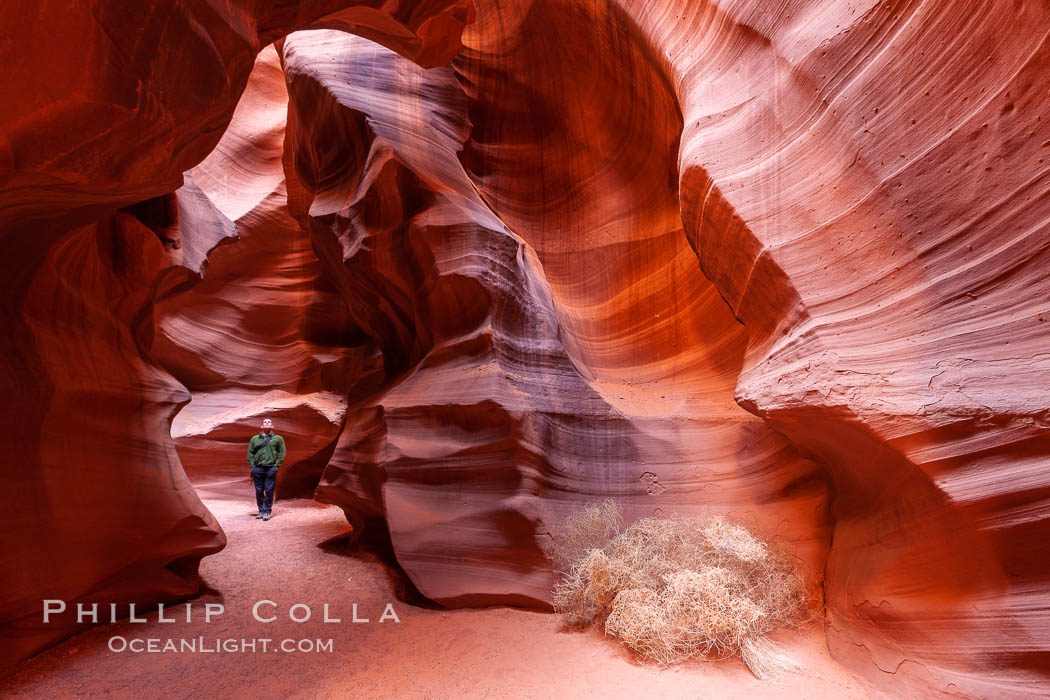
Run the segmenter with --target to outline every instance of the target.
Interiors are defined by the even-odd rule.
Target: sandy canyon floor
[[[229,535],[227,549],[202,561],[203,594],[192,600],[192,622],[186,623],[184,604],[168,608],[178,623],[160,624],[152,611],[144,624],[120,622],[98,626],[34,657],[0,685],[7,697],[67,697],[524,698],[844,698],[867,697],[866,685],[828,657],[819,623],[778,637],[805,666],[801,673],[773,682],[758,681],[738,659],[696,663],[663,669],[639,661],[615,641],[594,630],[579,632],[564,630],[555,615],[505,608],[451,611],[407,602],[403,578],[379,556],[356,544],[348,546],[350,528],[339,508],[304,500],[278,502],[271,521],[256,520],[250,484],[245,479],[243,500],[230,499],[230,484],[197,485],[202,497]],[[202,637],[213,647],[217,638],[255,639],[332,640],[331,651],[296,652],[140,653],[110,651],[113,636],[161,640]],[[276,602],[277,621],[263,624],[252,618],[252,603],[264,599]],[[304,624],[289,621],[288,609],[297,602],[311,606],[312,619]],[[223,602],[226,611],[205,624],[204,603]],[[400,621],[377,622],[387,602],[392,603]],[[340,623],[323,623],[321,606],[327,602]],[[370,623],[352,623],[352,602]]]

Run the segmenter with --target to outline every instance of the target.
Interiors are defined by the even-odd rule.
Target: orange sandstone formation
[[[555,252],[534,249],[518,232],[533,233],[519,222],[500,219],[457,156],[470,136],[469,99],[454,68],[420,69],[373,43],[331,31],[295,33],[283,45],[292,113],[288,156],[305,192],[290,204],[308,227],[320,256],[343,291],[352,318],[382,356],[383,381],[368,394],[356,388],[349,391],[350,416],[318,493],[354,515],[383,516],[399,561],[423,593],[447,605],[547,601],[552,581],[537,544],[547,522],[587,498],[615,494],[636,514],[656,509],[741,508],[808,547],[813,564],[821,563],[825,536],[819,511],[825,497],[811,463],[797,457],[784,440],[732,403],[732,383],[743,352],[742,331],[708,283],[695,275],[695,260],[675,222],[672,173],[665,162],[654,194],[616,191],[652,146],[644,141],[624,164],[606,164],[609,182],[595,184],[626,210],[554,209],[546,226]],[[544,177],[565,178],[559,168],[508,162],[502,172],[542,214]],[[610,217],[624,241],[577,239],[570,233],[586,215]],[[617,218],[655,221],[644,235]],[[549,271],[558,261],[564,270],[560,287]],[[673,102],[665,92],[660,96],[674,125]],[[346,75],[370,75],[366,84],[347,83]],[[486,122],[498,127],[503,114],[492,114]],[[331,149],[350,158],[327,158]]]
[[[219,4],[193,0],[189,2],[116,3],[93,0],[72,4],[58,0],[5,4],[0,11],[0,22],[12,40],[3,47],[8,69],[0,80],[0,94],[4,95],[3,134],[0,143],[0,225],[6,232],[17,226],[63,225],[92,220],[114,207],[170,193],[180,186],[183,172],[201,161],[214,147],[229,121],[258,53],[264,47],[292,30],[313,27],[335,28],[365,36],[426,65],[444,64],[459,49],[459,32],[474,14],[470,0],[433,0],[422,3],[352,0],[235,0]]]
[[[5,420],[22,438],[2,479],[25,499],[3,541],[12,568],[0,612],[11,654],[24,654],[67,632],[30,625],[42,597],[160,601],[193,593],[198,559],[222,547],[222,533],[190,488],[178,458],[199,487],[246,490],[243,444],[265,412],[286,425],[293,453],[279,490],[340,504],[353,524],[387,531],[399,562],[423,594],[448,606],[500,603],[547,604],[551,576],[538,548],[547,524],[584,501],[614,496],[632,516],[656,512],[729,511],[796,544],[812,577],[823,584],[828,645],[836,658],[886,692],[1022,695],[1046,692],[1050,638],[1047,594],[1050,332],[1050,133],[1047,126],[1050,9],[1040,3],[843,3],[661,0],[481,0],[349,7],[353,2],[238,3],[222,17],[209,7],[146,9],[136,23],[113,12],[0,11],[39,42],[41,82],[13,70],[0,88],[17,99],[0,116],[0,244],[17,265],[5,282]],[[84,55],[45,50],[72,32],[85,32]],[[292,30],[305,28],[263,52],[247,76],[258,48]]]
[[[921,693],[934,688],[985,696],[1046,691],[1050,618],[1042,611],[1050,570],[1043,566],[1050,528],[1044,483],[1050,464],[1046,303],[1050,280],[1044,273],[1050,250],[1050,155],[1045,147],[1050,9],[1043,3],[938,3],[795,4],[774,15],[748,2],[687,11],[660,40],[662,55],[669,56],[685,122],[679,159],[683,223],[705,273],[748,329],[748,347],[736,390],[737,400],[826,467],[833,484],[831,545],[825,579],[829,646],[834,656],[878,685]],[[654,14],[639,13],[639,22],[655,33],[666,24]]]
[[[253,488],[247,480],[246,437],[258,432],[262,417],[271,417],[279,433],[296,446],[278,472],[277,497],[310,497],[332,452],[345,409],[344,385],[349,368],[345,341],[346,309],[327,282],[307,235],[288,214],[282,162],[287,103],[284,74],[273,46],[261,52],[230,125],[210,157],[187,173],[187,184],[175,193],[180,203],[200,202],[219,211],[236,238],[226,238],[209,253],[204,278],[188,290],[172,293],[157,303],[157,334],[152,353],[191,393],[191,400],[174,419],[171,432],[184,467],[196,487],[243,494]]]
[[[367,35],[425,64],[443,63],[458,50],[460,29],[475,12],[467,0],[413,4],[318,0],[297,3],[239,0],[219,6],[208,3],[4,3],[0,17],[7,38],[0,48],[7,69],[0,81],[0,250],[13,265],[0,283],[3,425],[11,437],[0,479],[3,492],[11,496],[0,538],[6,584],[0,594],[0,659],[7,664],[71,633],[69,625],[41,623],[42,599],[150,604],[190,596],[200,588],[196,568],[201,556],[219,551],[226,540],[214,518],[200,503],[182,468],[170,436],[172,419],[192,396],[153,356],[154,341],[163,341],[157,303],[198,283],[208,251],[238,230],[227,214],[236,204],[208,199],[209,181],[202,188],[181,174],[210,153],[230,120],[259,50],[288,31],[311,26],[339,27]],[[338,420],[332,398],[312,417],[296,387],[292,422],[309,432]],[[313,443],[323,453],[325,439]]]

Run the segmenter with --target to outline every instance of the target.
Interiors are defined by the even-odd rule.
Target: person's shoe
[[[262,520],[267,521],[269,520],[271,516],[269,512],[267,512],[262,516]]]
[[[257,519],[261,519],[264,517],[264,513],[260,512],[254,517]]]

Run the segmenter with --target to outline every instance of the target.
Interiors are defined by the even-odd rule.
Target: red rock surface
[[[634,226],[620,226],[621,243],[597,230],[591,240],[571,235],[573,225],[588,231],[599,211],[591,202],[547,211],[539,205],[546,178],[565,178],[557,164],[548,171],[539,161],[546,152],[522,148],[531,161],[492,166],[518,187],[523,208],[533,196],[538,219],[500,220],[456,155],[472,147],[467,98],[454,68],[422,70],[377,45],[332,31],[290,35],[283,46],[293,114],[289,154],[305,191],[303,201],[291,198],[293,213],[301,212],[322,259],[337,279],[355,321],[382,356],[383,381],[372,393],[351,389],[349,420],[318,492],[319,498],[385,518],[399,561],[424,594],[447,605],[547,601],[552,581],[538,546],[547,523],[588,498],[615,496],[627,504],[629,515],[704,507],[736,509],[808,547],[812,565],[820,564],[826,535],[819,512],[825,496],[811,464],[796,457],[786,442],[732,402],[732,386],[743,352],[743,334],[713,289],[696,274],[695,259],[675,223],[672,173],[665,162],[656,193],[616,192],[631,181],[618,164],[605,164],[609,180],[594,187],[625,208],[603,212],[615,221],[634,216]],[[537,250],[522,236],[546,228],[550,250]],[[636,167],[653,145],[644,141],[622,167]],[[369,75],[368,84],[346,83],[345,75]],[[353,153],[357,161],[325,157],[332,151]],[[484,116],[497,129],[505,113]],[[344,149],[339,134],[353,136]],[[658,323],[640,322],[664,314]]]
[[[342,506],[353,523],[388,530],[399,563],[423,593],[447,606],[545,602],[551,580],[538,546],[547,524],[583,501],[614,495],[632,515],[710,508],[735,514],[796,544],[812,577],[822,582],[832,656],[887,693],[1035,694],[1048,689],[1050,618],[1047,614],[1050,318],[1050,131],[1047,126],[1050,9],[1039,3],[810,3],[480,0],[457,53],[459,30],[475,11],[462,3],[385,10],[418,38],[318,2],[275,17],[269,7],[199,21],[218,52],[166,40],[194,10],[157,11],[114,45],[120,60],[45,58],[52,83],[7,74],[0,93],[25,95],[0,118],[0,205],[4,250],[21,264],[6,281],[8,421],[26,438],[4,480],[28,498],[4,544],[21,566],[0,610],[6,628],[58,580],[67,598],[93,592],[156,601],[193,592],[196,560],[221,546],[222,535],[183,477],[167,429],[171,432],[191,478],[221,491],[243,477],[243,443],[265,412],[287,426],[299,473],[282,487]],[[52,33],[108,26],[73,14],[52,24]],[[249,82],[250,57],[266,42],[306,26],[263,54]],[[43,640],[15,625],[11,634],[23,654]],[[152,90],[139,108],[127,90],[145,75]],[[31,18],[0,12],[44,33],[47,6]],[[69,435],[90,435],[94,455],[78,470],[86,449]],[[174,558],[183,563],[172,580],[154,570]],[[69,114],[80,120],[75,149],[67,143]],[[182,80],[189,64],[215,81]],[[57,579],[44,577],[52,559],[64,560]],[[155,567],[140,580],[120,566]],[[136,547],[106,554],[134,532]]]
[[[0,485],[11,498],[0,537],[5,585],[0,596],[0,659],[6,664],[71,633],[68,624],[41,624],[41,600],[155,603],[197,593],[199,557],[221,550],[225,539],[214,518],[199,501],[181,466],[170,436],[171,419],[192,396],[152,355],[154,340],[163,341],[157,303],[198,283],[207,252],[238,229],[226,214],[244,203],[209,199],[210,181],[202,189],[182,173],[211,152],[230,120],[260,48],[291,30],[315,25],[353,29],[426,64],[443,62],[459,49],[459,28],[474,15],[466,0],[425,4],[330,2],[275,3],[244,0],[217,7],[210,3],[5,3],[0,9],[0,24],[8,38],[0,47],[6,69],[0,80],[0,252],[14,264],[0,284],[3,423],[10,437]],[[299,390],[300,370],[286,421],[315,436],[333,432],[332,399],[318,412]],[[326,439],[313,437],[322,451]]]
[[[152,353],[191,393],[191,401],[174,419],[171,431],[184,468],[196,486],[222,484],[243,493],[248,472],[245,437],[258,432],[263,416],[271,417],[277,431],[295,446],[278,473],[277,498],[311,496],[331,455],[345,409],[345,385],[350,359],[343,337],[348,323],[344,305],[323,273],[308,236],[288,214],[282,159],[287,103],[284,74],[273,46],[262,51],[229,126],[213,153],[187,173],[187,184],[176,192],[179,202],[217,210],[235,238],[224,239],[208,256],[204,278],[190,289],[170,294],[156,305],[157,334]]]
[[[795,6],[774,15],[747,3],[732,3],[685,14],[674,37],[663,34],[660,52],[670,58],[685,121],[680,159],[682,217],[704,271],[749,330],[748,348],[736,390],[737,400],[827,467],[834,486],[832,542],[825,579],[829,645],[836,658],[897,692],[940,689],[984,696],[1045,692],[1050,664],[1050,620],[1045,611],[1050,514],[1046,502],[1050,457],[1047,302],[1050,280],[1044,272],[1050,251],[1050,155],[1047,123],[1050,9],[1044,4],[875,3]],[[660,17],[639,14],[640,22],[658,32]]]
[[[58,0],[29,3],[6,3],[0,10],[0,23],[13,38],[3,47],[7,69],[0,81],[0,92],[5,98],[0,156],[0,225],[5,231],[18,225],[89,220],[108,205],[133,203],[171,192],[180,186],[183,171],[200,162],[213,149],[228,124],[259,50],[295,28],[331,27],[355,32],[399,51],[425,65],[443,64],[459,49],[459,29],[474,16],[470,0],[436,0],[419,5],[395,0],[302,0],[298,2],[239,0],[218,4],[196,0],[190,2],[110,3],[94,0],[72,4]]]

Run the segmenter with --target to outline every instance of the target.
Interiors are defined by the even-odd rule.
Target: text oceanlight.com
[[[276,640],[268,638],[207,638],[203,637],[172,639],[148,638],[144,639],[136,638],[130,639],[120,636],[114,636],[109,639],[108,645],[111,652],[152,653],[261,653],[272,652],[295,653],[331,653],[333,649],[333,639],[286,639]]]

